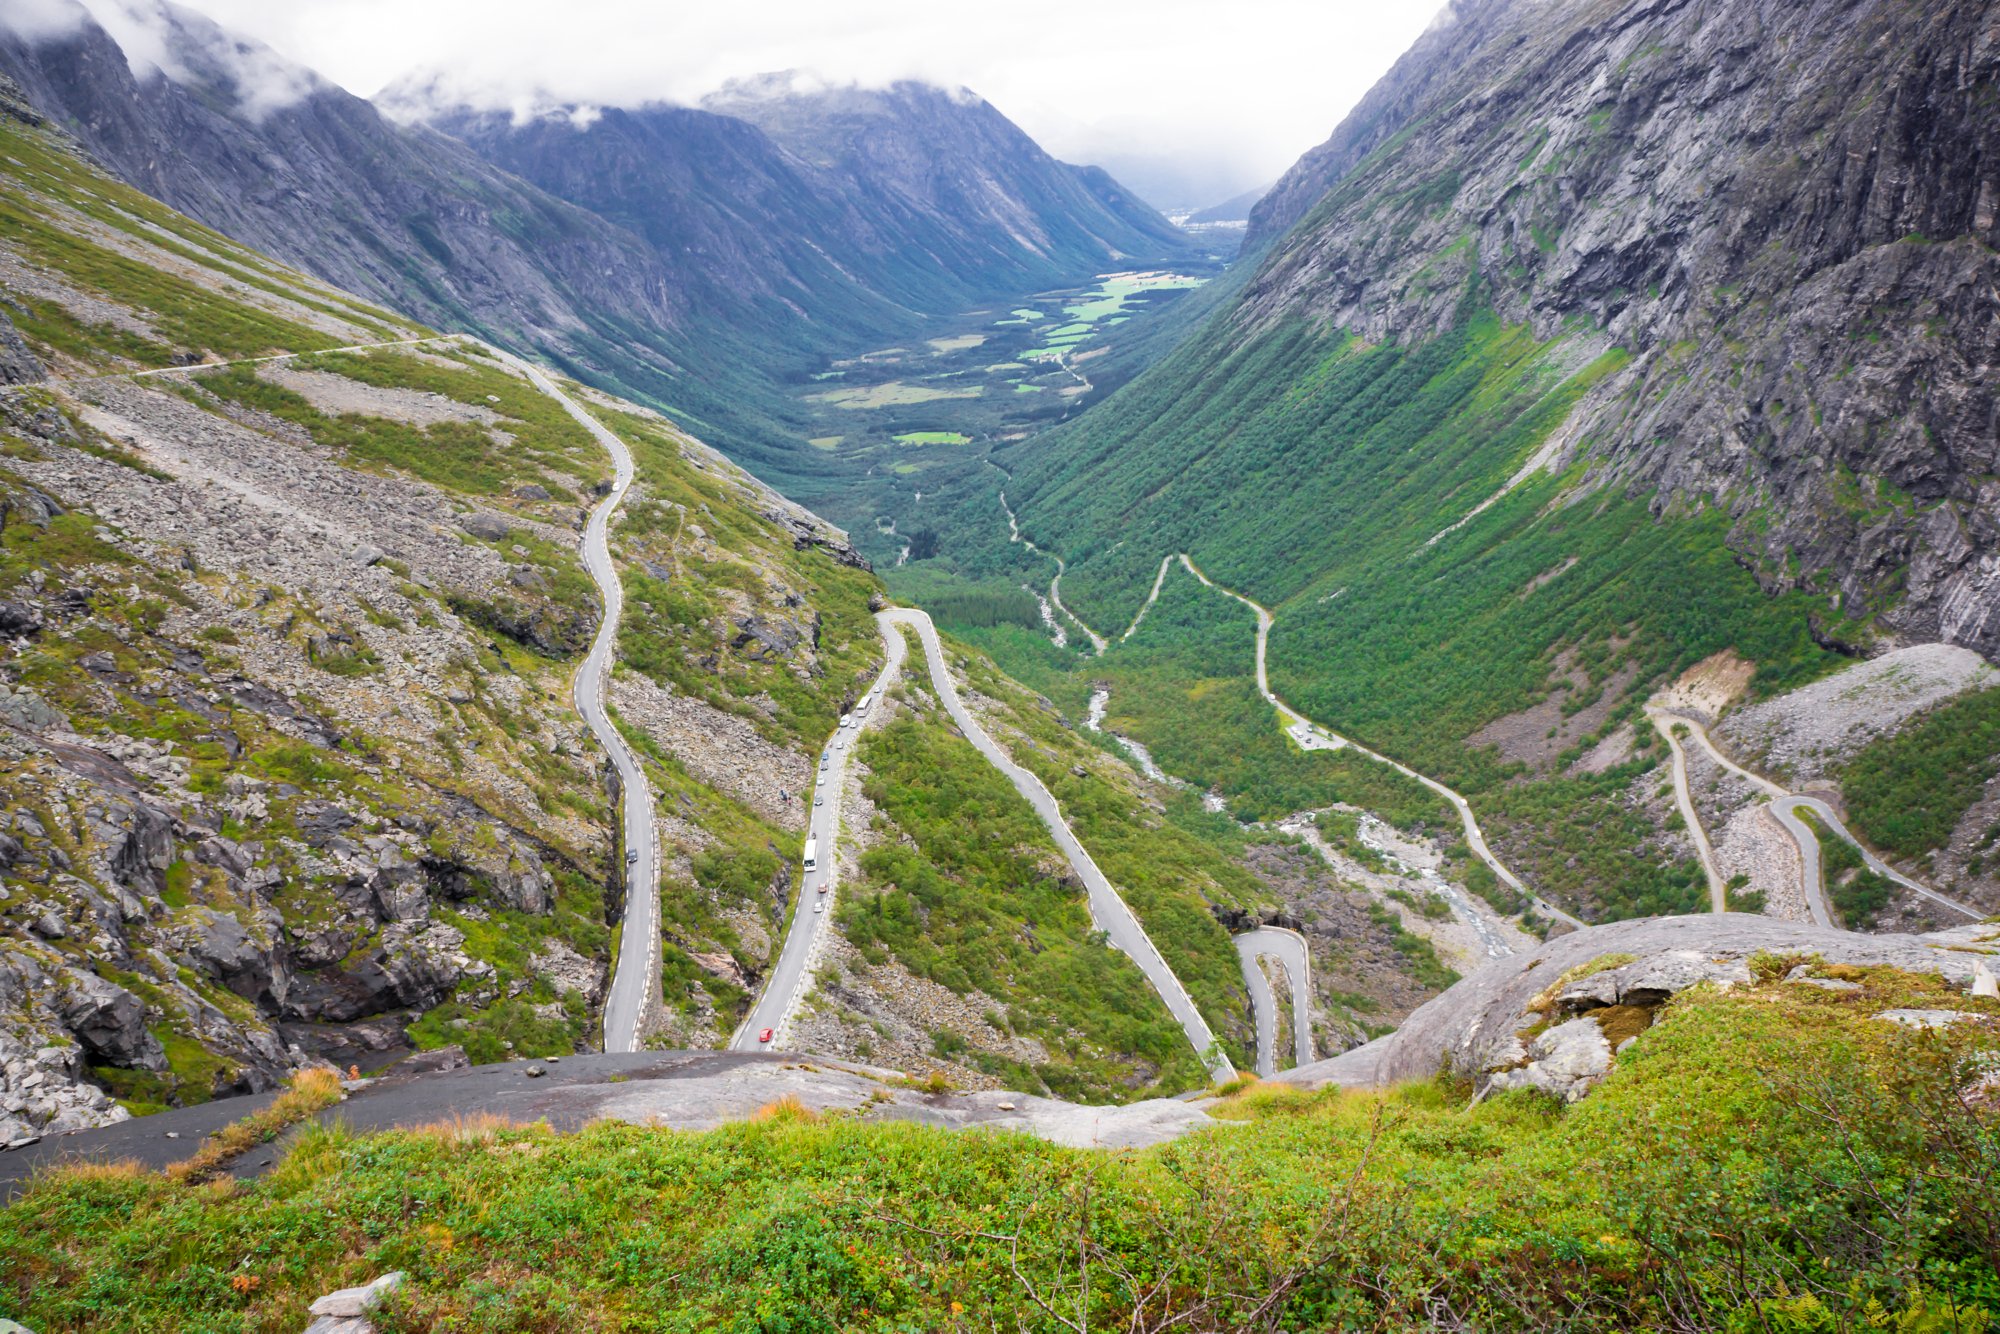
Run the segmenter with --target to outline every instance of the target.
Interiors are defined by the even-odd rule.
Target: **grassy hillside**
[[[11,325],[50,382],[0,394],[0,691],[9,725],[0,741],[0,857],[8,874],[0,947],[26,971],[0,991],[0,1025],[10,1040],[64,1051],[80,1088],[99,1084],[136,1111],[267,1087],[290,1067],[290,1045],[370,1066],[412,1045],[462,1044],[477,1061],[590,1047],[620,911],[614,821],[599,754],[569,704],[570,676],[599,624],[599,595],[576,557],[581,522],[611,464],[559,404],[470,342],[453,342],[282,267],[106,178],[43,132],[0,120]],[[741,776],[806,761],[881,654],[867,603],[879,586],[828,530],[656,415],[607,398],[591,403],[631,444],[639,471],[611,540],[629,591],[614,698],[664,797],[665,1033],[696,1044],[725,1034],[781,933],[800,818]],[[84,1041],[94,1008],[129,1004],[130,1023]]]
[[[1567,1108],[1527,1092],[1469,1102],[1466,1089],[1435,1082],[1378,1093],[1248,1088],[1215,1109],[1234,1124],[1144,1153],[1075,1152],[1019,1136],[861,1123],[776,1105],[758,1121],[698,1135],[603,1123],[574,1136],[478,1120],[372,1137],[311,1128],[263,1180],[194,1186],[116,1166],[57,1171],[0,1216],[0,1311],[40,1330],[293,1329],[316,1294],[402,1268],[410,1281],[376,1319],[383,1330],[504,1329],[830,1330],[1143,1328],[1416,1329],[1448,1321],[1485,1329],[1989,1330],[1999,1305],[2000,1225],[1989,1192],[1993,1128],[1990,1095],[1960,1096],[1992,1054],[1991,1032],[1971,1025],[1923,1036],[1866,1017],[1892,1004],[1992,1007],[1887,969],[1857,972],[1863,991],[1842,995],[1777,982],[1790,960],[1771,960],[1757,986],[1677,998],[1585,1101]]]
[[[1815,641],[1865,636],[1801,592],[1770,597],[1728,547],[1733,521],[1713,509],[1654,505],[1584,464],[1517,478],[1589,389],[1623,359],[1581,332],[1543,342],[1468,303],[1449,332],[1412,346],[1376,345],[1291,324],[1243,338],[1219,318],[1113,398],[1072,424],[1002,453],[1023,532],[1068,560],[1064,600],[1105,633],[1129,623],[1166,555],[1187,550],[1213,578],[1270,606],[1272,686],[1294,707],[1464,791],[1496,824],[1504,852],[1535,887],[1595,917],[1687,909],[1700,900],[1693,864],[1661,843],[1662,827],[1635,807],[1634,790],[1655,760],[1641,748],[1585,765],[1584,755],[1637,721],[1640,702],[1660,681],[1725,646],[1758,663],[1756,693],[1796,686],[1841,661]],[[1260,815],[1313,803],[1313,792],[1282,777],[1308,761],[1275,737],[1246,680],[1253,622],[1237,603],[1206,606],[1177,572],[1139,635],[1100,664],[1059,661],[1051,669],[1118,677],[1113,706],[1174,772],[1242,797]],[[1474,736],[1554,696],[1561,717],[1585,720],[1561,753],[1531,762]],[[945,541],[945,555],[965,574],[1009,577],[1033,560],[1019,547],[996,547],[990,522],[977,534]],[[954,512],[969,529],[997,502],[968,491]],[[1377,790],[1365,799],[1403,820],[1417,809]]]

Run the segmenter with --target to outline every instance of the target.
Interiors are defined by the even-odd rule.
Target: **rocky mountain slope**
[[[601,763],[568,702],[569,673],[597,627],[598,602],[576,556],[583,514],[609,463],[564,410],[473,342],[441,337],[231,242],[92,169],[18,103],[0,130],[9,166],[0,194],[9,388],[0,399],[0,769],[6,1134],[13,1139],[114,1115],[106,1089],[136,1110],[268,1087],[309,1058],[372,1066],[416,1045],[460,1044],[478,1059],[591,1045],[620,903],[611,801]],[[727,1015],[781,928],[802,816],[779,793],[880,654],[867,613],[875,582],[840,535],[643,408],[588,399],[640,461],[613,540],[629,589],[613,702],[662,767],[665,895],[701,905],[671,916],[673,984],[651,1026],[673,1033],[683,1008]]]
[[[415,1048],[460,1047],[476,1062],[594,1047],[623,891],[608,773],[569,703],[571,674],[598,627],[598,600],[576,554],[587,505],[604,492],[608,460],[565,410],[475,339],[442,335],[287,268],[106,177],[11,89],[0,200],[6,388],[0,395],[0,802],[0,1036],[9,1140],[272,1086],[305,1061],[374,1068]],[[774,960],[795,902],[814,756],[880,663],[879,584],[843,536],[651,410],[572,384],[567,392],[627,444],[638,466],[610,534],[626,598],[608,699],[657,796],[662,984],[642,1019],[647,1045],[700,1049],[729,1039]],[[995,950],[990,907],[964,895],[989,874],[926,806],[943,778],[870,751],[864,776],[881,814],[858,824],[862,846],[905,850],[855,878],[932,929],[856,925],[850,951],[817,980],[831,1021],[813,1040],[979,1088],[1024,1071],[1027,1087],[1119,1101],[1200,1081],[1200,1068],[1138,974],[1089,929],[1072,882],[1036,869],[1018,894],[1022,944]],[[1132,769],[1061,729],[1043,701],[970,659],[1002,733],[1051,781],[1239,1051],[1251,1022],[1229,931],[1288,911],[1287,851],[1176,831]],[[1320,941],[1321,1050],[1357,1042],[1428,993],[1382,939],[1339,940],[1338,925]]]
[[[1984,476],[1994,434],[1996,146],[1987,94],[2000,52],[1990,11],[1971,3],[1921,9],[1866,0],[1805,6],[1498,1],[1455,4],[1329,139],[1281,182],[1252,218],[1259,262],[1230,302],[1168,358],[1075,423],[999,453],[1023,532],[1069,560],[1063,595],[1093,625],[1124,625],[1142,603],[1163,556],[1188,550],[1212,576],[1274,608],[1272,676],[1292,704],[1455,783],[1493,811],[1517,871],[1593,914],[1690,908],[1700,879],[1655,799],[1639,705],[1680,672],[1726,649],[1753,664],[1752,698],[1799,686],[1856,655],[1929,639],[1994,652]]]

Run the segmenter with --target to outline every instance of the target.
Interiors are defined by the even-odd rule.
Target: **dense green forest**
[[[2000,689],[1987,689],[1951,700],[1895,734],[1876,740],[1857,753],[1839,776],[1855,833],[1879,849],[1901,857],[1919,858],[1949,842],[1955,829],[2000,768]]]

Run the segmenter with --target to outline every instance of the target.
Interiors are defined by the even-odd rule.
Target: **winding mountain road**
[[[1682,724],[1716,763],[1771,797],[1773,813],[1798,845],[1802,855],[1803,891],[1814,922],[1822,927],[1835,925],[1825,896],[1822,850],[1816,833],[1797,815],[1801,809],[1809,810],[1831,831],[1857,850],[1868,869],[1928,900],[1975,921],[1984,920],[1985,913],[1952,900],[1894,869],[1856,838],[1829,804],[1820,798],[1794,793],[1772,780],[1738,764],[1715,745],[1705,725],[1696,719],[1663,709],[1649,708],[1648,713],[1672,742],[1670,724]],[[1691,822],[1691,829],[1699,830],[1699,823]]]
[[[611,490],[591,511],[581,551],[583,564],[598,587],[604,610],[597,634],[573,681],[573,697],[579,713],[605,750],[619,776],[622,798],[622,843],[627,852],[625,910],[620,926],[615,965],[603,1009],[604,1050],[611,1052],[638,1051],[643,1020],[659,989],[660,945],[657,860],[652,791],[639,760],[607,716],[606,693],[622,611],[622,586],[608,548],[608,524],[634,478],[634,460],[624,443],[561,390],[542,370],[504,350],[488,349],[564,408],[610,454],[615,470]]]
[[[790,1027],[809,989],[808,981],[828,936],[838,878],[842,803],[848,769],[862,731],[879,714],[879,701],[900,671],[906,655],[901,634],[884,633],[886,662],[866,695],[871,704],[845,728],[838,728],[823,750],[826,765],[818,770],[811,805],[807,805],[809,837],[816,842],[816,866],[802,871],[784,944],[753,1006],[730,1040],[730,1050],[782,1049],[788,1042]],[[774,1032],[768,1045],[758,1039],[766,1028]],[[816,910],[815,903],[824,899],[825,911]]]
[[[962,704],[944,659],[940,642],[929,616],[920,610],[896,608],[876,614],[885,636],[900,638],[893,627],[907,626],[915,630],[923,644],[933,686],[950,717],[979,752],[1028,800],[1085,887],[1092,923],[1106,934],[1111,944],[1135,961],[1218,1081],[1235,1077],[1235,1069],[1187,992],[1145,932],[1137,918],[1070,829],[1053,794],[1036,775],[1014,762]]]
[[[1274,615],[1261,604],[1208,578],[1184,552],[1178,559],[1192,576],[1208,587],[1248,606],[1257,614],[1256,675],[1259,692],[1278,711],[1288,729],[1301,725],[1309,735],[1321,739],[1327,748],[1348,747],[1403,774],[1447,800],[1459,816],[1468,847],[1501,880],[1530,902],[1539,914],[1580,929],[1585,923],[1536,895],[1492,853],[1467,799],[1449,787],[1319,724],[1284,703],[1270,688],[1267,667],[1269,633]]]
[[[1713,913],[1727,912],[1726,885],[1707,835],[1694,803],[1689,780],[1686,754],[1674,727],[1679,720],[1649,705],[1645,710],[1646,715],[1669,748],[1672,784],[1677,808],[1696,850],[1698,859],[1706,877]],[[1817,921],[1821,908],[1815,901],[1813,909]],[[1817,877],[1808,875],[1809,884]],[[1816,847],[1812,855],[1816,859]]]
[[[1040,548],[1020,533],[1016,517],[1009,505],[1004,487],[998,491],[999,502],[1007,519],[1010,542],[1021,544],[1028,550],[1053,561],[1058,569],[1049,586],[1048,599],[1059,612],[1076,626],[1091,642],[1096,656],[1103,656],[1108,648],[1108,641],[1079,618],[1061,601],[1060,580],[1066,572],[1066,564],[1061,557]],[[1000,469],[988,459],[989,466]]]
[[[1306,940],[1299,933],[1280,927],[1259,927],[1233,937],[1252,1000],[1257,1034],[1256,1074],[1267,1079],[1276,1073],[1276,998],[1259,962],[1267,957],[1282,964],[1291,991],[1290,1002],[1293,1016],[1294,1066],[1303,1066],[1314,1061],[1310,1020],[1311,1011],[1310,958]]]

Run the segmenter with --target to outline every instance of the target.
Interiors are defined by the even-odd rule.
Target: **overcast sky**
[[[1345,112],[1425,27],[1441,0],[1016,0],[975,6],[947,0],[498,0],[181,0],[219,22],[260,39],[364,97],[413,69],[441,67],[492,104],[509,105],[540,89],[561,100],[621,105],[657,99],[692,101],[733,76],[805,68],[835,79],[875,82],[910,76],[969,87],[993,103],[1060,158],[1105,164],[1160,206],[1205,205],[1274,179],[1304,150],[1324,139]]]

